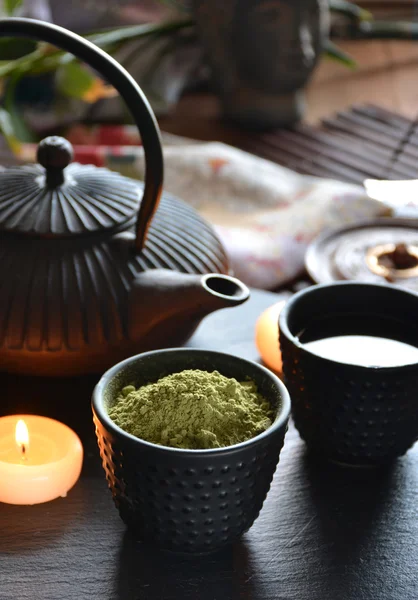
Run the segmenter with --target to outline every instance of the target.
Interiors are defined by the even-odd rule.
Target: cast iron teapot
[[[52,137],[43,140],[38,149],[39,164],[0,170],[0,370],[41,375],[72,375],[100,371],[130,355],[149,349],[182,344],[191,335],[202,318],[213,310],[243,303],[250,295],[245,285],[228,275],[228,264],[223,248],[209,225],[190,206],[164,193],[160,201],[163,178],[163,160],[159,131],[153,112],[138,85],[116,61],[88,41],[58,26],[27,19],[0,19],[0,36],[28,37],[48,42],[73,54],[91,66],[119,91],[130,110],[140,131],[146,160],[145,186],[102,168],[71,164],[72,147],[64,138]]]

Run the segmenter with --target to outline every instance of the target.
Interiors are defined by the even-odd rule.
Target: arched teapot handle
[[[31,19],[19,18],[0,19],[0,37],[18,37],[29,38],[47,42],[74,55],[95,70],[118,91],[125,102],[140,132],[145,154],[145,183],[143,196],[137,220],[135,245],[137,251],[142,250],[152,217],[158,206],[162,190],[163,180],[163,159],[160,135],[158,125],[154,114],[144,94],[136,82],[118,62],[98,47],[76,34],[56,25]]]

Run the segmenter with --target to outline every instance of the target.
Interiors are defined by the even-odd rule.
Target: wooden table
[[[418,600],[418,444],[390,470],[343,469],[313,462],[294,428],[290,427],[272,487],[259,519],[241,541],[219,553],[205,558],[185,558],[153,551],[132,539],[126,531],[113,505],[100,464],[91,419],[90,396],[96,377],[68,380],[36,380],[2,374],[0,378],[1,414],[32,412],[58,418],[79,432],[85,448],[85,461],[81,479],[65,499],[32,507],[0,506],[0,600],[278,600]],[[219,311],[205,320],[190,342],[190,346],[218,349],[256,360],[258,356],[253,341],[255,320],[261,311],[279,299],[277,295],[265,292],[254,292],[250,301],[241,307]]]

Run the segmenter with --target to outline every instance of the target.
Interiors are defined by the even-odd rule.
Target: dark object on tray
[[[304,111],[304,88],[309,80],[321,56],[325,42],[328,37],[329,21],[328,7],[321,0],[284,0],[272,2],[267,0],[242,0],[238,2],[226,2],[222,0],[194,0],[192,4],[200,36],[211,67],[213,82],[219,94],[225,115],[242,126],[263,130],[282,125],[288,125],[300,120]]]
[[[351,225],[322,234],[312,242],[307,251],[305,258],[306,269],[313,280],[317,283],[326,283],[342,280],[353,280],[374,283],[394,283],[399,286],[418,291],[418,219],[401,219],[383,218]]]
[[[285,381],[292,399],[292,412],[296,426],[311,450],[336,462],[359,466],[376,465],[388,462],[405,453],[418,439],[418,420],[417,399],[418,363],[389,367],[361,366],[321,357],[305,347],[305,343],[313,340],[351,335],[384,337],[418,347],[418,329],[415,322],[418,309],[418,295],[390,286],[341,282],[333,284],[312,287],[294,295],[281,312],[279,321],[281,346]],[[368,363],[373,365],[373,356]]]
[[[234,541],[253,524],[261,509],[271,483],[283,444],[290,410],[290,400],[285,387],[275,375],[260,365],[231,355],[204,350],[174,349],[147,353],[128,359],[109,370],[96,386],[93,397],[94,422],[104,469],[117,507],[124,522],[140,539],[169,550],[192,553],[213,551]],[[269,429],[252,439],[230,447],[206,450],[183,450],[159,446],[139,439],[123,431],[112,422],[106,411],[124,386],[133,384],[136,388],[171,373],[180,372],[186,369],[218,370],[223,375],[241,380],[250,378],[257,384],[258,390],[277,410],[277,418]]]
[[[202,318],[216,309],[240,304],[248,298],[248,289],[237,280],[228,276],[228,265],[225,253],[213,230],[192,208],[173,197],[164,194],[159,205],[163,179],[162,151],[157,123],[145,97],[135,82],[118,63],[94,45],[74,34],[56,26],[32,20],[6,18],[0,22],[0,36],[39,38],[73,53],[103,75],[122,94],[140,130],[146,159],[146,174],[142,197],[139,183],[104,169],[70,163],[72,148],[63,138],[48,138],[41,143],[38,152],[39,164],[0,171],[0,263],[1,275],[0,302],[0,368],[8,371],[46,375],[69,375],[101,371],[129,355],[163,346],[181,345],[191,335]]]

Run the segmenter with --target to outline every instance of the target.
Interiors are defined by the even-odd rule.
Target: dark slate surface
[[[99,462],[91,421],[89,397],[96,378],[65,381],[46,381],[0,375],[1,413],[34,412],[64,420],[81,435],[86,455],[82,478],[67,498],[34,507],[0,506],[0,600],[227,600],[236,598],[264,600],[418,600],[418,445],[389,470],[352,470],[316,463],[306,455],[305,448],[293,426],[289,429],[281,459],[270,493],[260,516],[251,530],[235,546],[210,557],[186,558],[155,552],[131,539],[113,506]],[[213,348],[257,359],[253,338],[255,318],[263,309],[279,299],[277,295],[255,291],[249,304],[233,310],[220,311],[205,320],[189,345]]]

